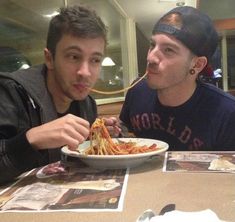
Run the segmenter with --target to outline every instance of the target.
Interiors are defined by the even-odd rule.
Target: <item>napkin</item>
[[[168,212],[163,215],[159,216],[155,216],[150,219],[150,222],[222,222],[218,217],[212,210],[208,209],[205,209],[207,210],[192,212],[185,212],[176,210]]]

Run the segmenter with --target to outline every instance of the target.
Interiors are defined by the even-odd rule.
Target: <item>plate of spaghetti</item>
[[[90,140],[86,141],[78,146],[77,150],[70,150],[68,146],[64,146],[62,149],[62,153],[69,156],[76,157],[92,168],[111,169],[117,169],[133,167],[137,166],[151,159],[156,156],[165,152],[169,147],[167,143],[163,141],[153,139],[137,138],[111,138],[104,124],[104,120],[97,118],[91,127]]]
[[[118,139],[112,138],[113,143],[119,147],[133,149],[133,153],[127,153],[123,151],[123,153],[113,154],[88,154],[92,148],[90,147],[91,141],[86,141],[79,145],[78,151],[73,151],[68,148],[68,146],[64,146],[62,149],[62,153],[66,155],[79,158],[83,162],[87,165],[93,168],[102,169],[119,169],[133,167],[137,166],[151,159],[160,154],[164,153],[168,148],[168,144],[162,141],[158,140],[139,138],[122,138]],[[100,145],[97,145],[98,150]]]

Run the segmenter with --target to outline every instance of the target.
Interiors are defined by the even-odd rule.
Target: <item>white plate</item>
[[[165,142],[158,140],[151,139],[137,138],[121,138],[118,140],[125,142],[137,142],[139,146],[140,145],[145,145],[150,146],[153,144],[157,144],[158,149],[155,151],[143,153],[136,154],[120,155],[86,155],[82,153],[90,146],[90,141],[86,141],[83,143],[79,145],[79,149],[80,153],[78,152],[69,150],[67,146],[62,147],[62,153],[69,156],[76,157],[77,157],[82,161],[89,166],[93,168],[106,169],[119,169],[123,168],[134,167],[141,164],[155,156],[165,152],[168,149],[169,145]],[[115,143],[116,141],[117,143],[117,139],[113,139]]]

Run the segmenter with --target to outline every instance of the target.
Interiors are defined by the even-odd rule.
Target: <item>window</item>
[[[5,66],[3,71],[13,71],[20,68],[26,68],[32,65],[40,64],[44,62],[43,50],[46,44],[46,39],[49,21],[54,12],[65,4],[70,5],[78,4],[78,0],[49,0],[51,1],[43,0],[32,1],[30,0],[6,0],[0,2],[0,40],[1,44],[0,51],[0,55],[6,55],[6,48],[8,48],[8,55],[4,61],[0,61],[1,67]],[[113,4],[106,0],[81,0],[80,3],[90,6],[96,10],[108,28],[108,45],[106,55],[112,59],[115,65],[111,66],[102,66],[100,77],[95,87],[97,89],[105,91],[109,91],[121,89],[125,86],[129,85],[133,78],[130,79],[129,74],[131,71],[133,75],[137,75],[135,68],[130,71],[130,66],[134,67],[136,66],[135,62],[130,63],[129,60],[130,49],[127,43],[129,34],[127,28],[131,25],[126,25],[126,19],[118,11]],[[99,101],[108,101],[123,100],[124,93],[109,95],[103,95],[92,93],[92,96]],[[132,60],[136,60],[136,58],[132,58]]]

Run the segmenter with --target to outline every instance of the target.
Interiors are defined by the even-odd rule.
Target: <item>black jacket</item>
[[[26,70],[21,70],[11,73],[0,73],[0,184],[13,179],[24,172],[43,165],[56,161],[60,159],[60,148],[58,148],[47,150],[35,150],[28,142],[26,138],[26,131],[31,128],[58,118],[56,110],[46,86],[45,78],[46,74],[46,68],[43,64]],[[97,116],[97,108],[94,100],[89,95],[84,101],[74,101],[73,106],[79,108],[74,114],[88,120],[92,124]]]

